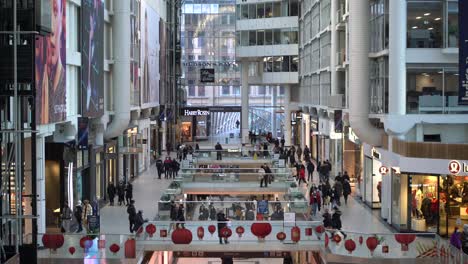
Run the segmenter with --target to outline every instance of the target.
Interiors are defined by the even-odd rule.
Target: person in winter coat
[[[467,254],[468,254],[468,224],[464,224],[463,228],[463,232],[461,234],[461,247],[464,253]]]
[[[323,216],[323,223],[325,228],[332,228],[332,215],[330,214],[328,209],[325,209],[325,213],[321,216]]]
[[[156,164],[157,171],[158,177],[158,179],[161,179],[161,176],[164,170],[164,168],[163,163],[161,159],[157,159]]]
[[[133,230],[136,232],[142,227],[145,222],[147,222],[148,221],[143,218],[143,211],[141,210],[139,210],[135,217],[134,221],[134,225]]]
[[[129,223],[129,227],[130,233],[133,233],[135,229],[135,223],[137,212],[136,214],[136,209],[134,205],[135,201],[133,200],[132,199],[128,205],[127,210]]]
[[[298,178],[299,178],[298,182],[298,186],[302,185],[301,184],[301,180],[302,181],[307,184],[307,182],[305,176],[305,168],[302,164],[298,172]]]
[[[454,230],[453,234],[450,237],[450,244],[458,249],[461,249],[462,245],[461,236],[462,235],[459,231],[458,233],[458,227],[455,227]]]
[[[111,181],[109,185],[107,188],[107,193],[109,198],[110,204],[110,206],[113,206],[114,205],[114,201],[116,190],[116,189],[113,183]]]
[[[81,231],[83,230],[82,223],[82,214],[83,212],[82,203],[79,199],[76,206],[75,205],[74,215],[78,225],[78,228],[77,233],[83,232]]]
[[[181,227],[181,228],[185,228],[185,224],[184,226],[185,221],[184,208],[182,204],[180,204],[178,209],[177,216],[177,222],[176,227],[177,229]]]
[[[259,174],[261,179],[260,180],[260,188],[263,188],[264,183],[266,188],[267,186],[268,188],[268,176],[263,165],[262,165],[258,171]]]
[[[310,193],[310,199],[309,204],[311,208],[311,217],[316,215],[318,207],[320,206],[321,202],[321,197],[319,192],[315,187],[312,193]]]
[[[348,180],[350,183],[350,176],[349,176],[347,171],[345,171],[342,177],[343,181]]]
[[[216,145],[215,146],[215,147],[217,158],[217,160],[222,160],[222,151],[223,149],[220,143],[218,141]]]
[[[223,239],[221,231],[222,229],[223,228],[227,226],[227,221],[229,221],[230,220],[226,218],[224,213],[221,210],[219,213],[218,211],[217,217],[218,225],[217,223],[219,241],[220,244],[223,244]],[[227,244],[229,243],[227,237],[224,238],[224,243]]]
[[[348,197],[351,193],[351,189],[350,182],[347,180],[345,180],[343,184],[343,194],[345,202],[346,206],[347,204]]]
[[[172,171],[172,175],[173,179],[178,176],[178,172],[180,169],[180,163],[175,159],[173,160],[172,161],[171,165]]]
[[[342,212],[337,208],[339,207],[334,207],[334,212],[332,216],[332,228],[339,230],[341,230],[342,226],[341,220],[341,216]]]
[[[133,196],[133,186],[129,181],[125,190],[126,191],[125,196],[127,204],[128,205],[129,205],[131,200],[132,200]]]
[[[118,185],[117,190],[119,206],[124,205],[125,203],[124,198],[125,200],[125,187],[123,182],[122,182]]]
[[[297,155],[297,156],[299,163],[302,159],[302,154],[303,152],[301,147],[299,145],[296,151]]]
[[[170,179],[172,176],[172,165],[171,167],[172,162],[170,157],[166,157],[165,161],[164,162],[165,179]]]
[[[340,199],[343,193],[343,186],[341,182],[340,181],[336,181],[334,185],[334,190],[335,188],[334,195],[334,199],[337,205],[340,206],[341,204],[341,203]]]
[[[310,181],[312,180],[313,182],[313,173],[315,169],[315,167],[312,161],[308,161],[307,166],[308,177],[307,180]]]
[[[65,233],[70,232],[70,228],[72,219],[72,212],[69,206],[68,201],[65,201],[61,212],[62,230]]]
[[[89,232],[88,219],[88,217],[93,215],[93,209],[89,201],[90,200],[84,200],[84,203],[82,217],[83,223],[87,231],[88,232]]]
[[[215,219],[216,221],[216,209],[213,204],[214,203],[210,203],[209,208],[208,206],[209,210],[209,216],[210,220],[214,221]]]

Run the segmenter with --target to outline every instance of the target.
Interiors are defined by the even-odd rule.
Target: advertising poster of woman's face
[[[66,116],[66,30],[65,32],[66,24],[66,0],[50,0],[52,9],[52,33],[46,37],[38,37],[36,41],[35,59],[37,95],[36,98],[36,118],[38,124],[46,124],[65,120]]]

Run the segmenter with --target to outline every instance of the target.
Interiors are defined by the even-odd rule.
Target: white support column
[[[284,126],[284,131],[285,145],[287,146],[291,146],[291,138],[292,134],[291,119],[290,100],[291,94],[290,88],[292,88],[288,85],[284,85],[284,112],[285,117]]]
[[[242,83],[241,92],[241,129],[242,143],[250,143],[248,138],[249,132],[249,95],[248,72],[248,62],[243,62],[241,65],[242,74],[241,79]]]
[[[398,115],[405,115],[406,111],[406,42],[407,20],[407,9],[406,0],[393,0],[389,2],[389,55],[389,85],[388,89],[389,97],[389,114]]]
[[[338,33],[336,29],[337,19],[336,15],[338,8],[338,0],[331,0],[331,7],[330,5],[331,11],[331,51],[330,58],[331,64],[330,62],[331,68],[330,66],[331,76],[331,95],[335,95],[339,93],[339,89],[337,81],[337,73],[335,65],[337,60],[336,58],[337,56],[338,37]]]
[[[270,89],[272,89],[271,106],[272,104],[272,121],[271,119],[272,127],[272,137],[275,138],[277,137],[277,132],[276,134],[277,128],[276,116],[277,98],[277,91],[278,87],[276,86],[274,86]]]
[[[39,234],[46,233],[46,200],[45,193],[46,195],[45,182],[45,137],[41,135],[37,135],[36,140],[36,192],[38,196],[37,201],[37,213],[38,217],[37,226],[37,231]],[[74,207],[76,205],[70,205],[70,207]]]

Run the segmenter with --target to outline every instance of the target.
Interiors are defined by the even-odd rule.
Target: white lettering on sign
[[[190,110],[186,109],[185,111],[184,109],[184,115],[187,116],[205,116],[209,115],[210,112],[207,110]]]
[[[388,173],[388,168],[384,166],[381,166],[379,169],[379,173],[384,176],[385,175]]]

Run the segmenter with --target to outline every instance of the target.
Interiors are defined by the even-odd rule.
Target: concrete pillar
[[[292,129],[291,124],[291,116],[290,103],[291,93],[290,88],[292,88],[288,85],[284,85],[284,112],[285,117],[284,126],[284,131],[285,145],[287,146],[291,146]]]
[[[337,59],[338,34],[337,29],[336,31],[337,18],[336,14],[338,9],[338,0],[331,0],[331,7],[330,5],[331,11],[331,52],[330,57],[331,65],[330,69],[331,73],[331,95],[335,95],[339,93],[339,89],[337,79],[336,63]]]
[[[278,88],[277,86],[273,86],[272,89],[272,95],[271,99],[272,113],[271,118],[272,118],[271,122],[272,126],[272,135],[275,139],[277,136],[277,132],[276,134],[277,128],[276,116],[277,98],[277,92]]]
[[[248,62],[242,62],[241,67],[242,72],[241,79],[242,83],[241,92],[241,129],[242,143],[249,143],[249,137],[248,139],[249,129],[249,95],[248,72]]]
[[[389,114],[400,115],[405,115],[406,111],[406,42],[407,20],[407,9],[406,0],[393,0],[389,2],[389,51],[389,85],[388,89],[389,97]]]

